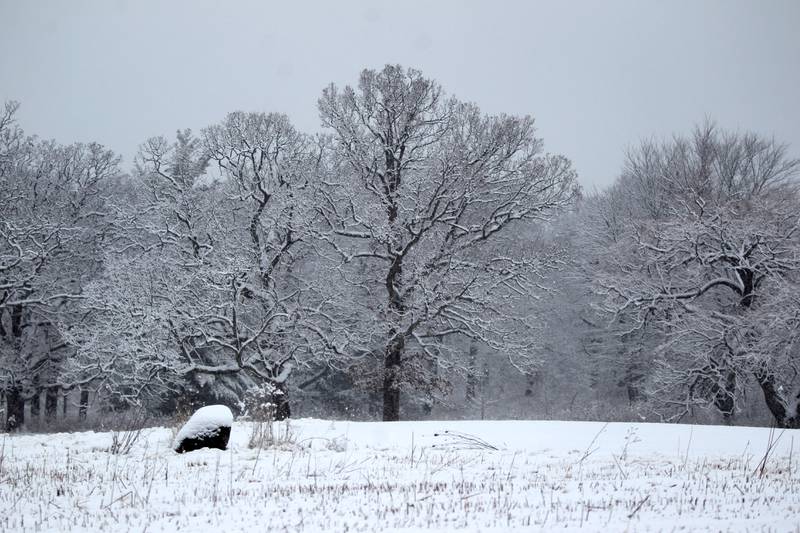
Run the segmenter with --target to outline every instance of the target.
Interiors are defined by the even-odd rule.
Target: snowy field
[[[800,476],[792,456],[795,446],[800,447],[800,432],[750,428],[642,424],[559,422],[434,422],[358,423],[304,419],[289,422],[276,428],[285,442],[271,449],[248,449],[249,425],[235,424],[228,451],[203,450],[178,456],[168,448],[174,432],[165,428],[146,429],[128,455],[110,455],[111,433],[0,436],[0,531],[290,531],[579,531],[800,531]]]

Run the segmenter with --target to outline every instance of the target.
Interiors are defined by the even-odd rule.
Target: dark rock
[[[230,427],[223,426],[209,432],[196,436],[183,438],[177,445],[175,452],[182,453],[188,452],[204,448],[215,448],[225,450],[229,441],[231,429]]]
[[[229,441],[233,417],[229,408],[223,405],[214,405],[204,407],[195,412],[178,433],[173,444],[173,449],[179,453],[183,453],[203,448],[215,448],[225,450]]]

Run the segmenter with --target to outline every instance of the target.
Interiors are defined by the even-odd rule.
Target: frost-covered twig
[[[482,449],[487,450],[499,450],[499,448],[476,436],[469,434],[456,431],[446,430],[441,433],[435,433],[433,437],[449,437],[452,441],[439,444],[434,444],[432,447],[455,449],[472,450]]]

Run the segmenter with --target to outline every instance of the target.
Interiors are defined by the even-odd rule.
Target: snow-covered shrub
[[[274,421],[276,404],[274,400],[276,395],[282,394],[282,392],[270,383],[263,383],[263,384],[251,387],[246,391],[240,404],[240,408],[243,413],[243,418],[255,421]]]
[[[264,383],[259,386],[254,386],[247,390],[240,404],[240,408],[244,414],[242,418],[252,421],[252,430],[248,446],[252,448],[263,448],[274,444],[273,423],[275,419],[276,405],[274,399],[277,394],[283,393],[270,383]]]

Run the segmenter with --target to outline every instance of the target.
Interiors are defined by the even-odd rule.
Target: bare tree
[[[767,406],[780,427],[798,427],[796,378],[785,369],[795,367],[797,355],[796,335],[790,335],[792,308],[783,306],[795,296],[800,266],[800,205],[796,180],[800,160],[787,158],[786,147],[750,134],[723,134],[710,124],[696,130],[692,139],[678,137],[662,144],[648,142],[630,153],[623,176],[603,200],[622,206],[614,212],[620,224],[606,224],[604,243],[596,249],[600,265],[597,271],[597,285],[608,298],[609,310],[627,322],[627,332],[646,328],[658,338],[656,371],[651,375],[650,391],[654,398],[674,419],[683,416],[694,405],[712,404],[728,420],[734,415],[748,380],[754,380],[763,391]],[[784,333],[780,341],[773,335],[779,322]]]
[[[6,425],[12,427],[23,423],[24,402],[30,400],[33,414],[38,414],[40,394],[47,390],[46,412],[54,415],[56,390],[78,386],[62,379],[61,364],[71,351],[56,328],[60,322],[80,319],[74,314],[75,302],[83,298],[82,289],[100,268],[100,248],[108,223],[105,199],[107,188],[119,173],[119,156],[97,144],[75,144],[66,146],[25,136],[14,120],[17,104],[9,103],[0,117],[0,224],[0,379],[9,407]]]
[[[328,194],[318,208],[330,232],[324,238],[340,259],[332,274],[357,319],[351,321],[355,331],[353,351],[377,356],[380,366],[375,380],[383,395],[383,420],[399,420],[401,391],[431,387],[438,365],[463,365],[444,340],[452,336],[470,337],[506,355],[521,368],[530,362],[529,318],[518,311],[551,259],[548,255],[528,256],[516,238],[529,223],[545,220],[568,201],[575,189],[574,174],[567,158],[543,154],[530,117],[485,116],[474,106],[446,97],[439,86],[416,71],[388,65],[381,71],[363,70],[357,88],[328,86],[319,102],[322,123],[334,133],[339,163],[326,182]]]
[[[212,390],[212,395],[234,405],[248,388],[266,383],[276,391],[277,418],[290,416],[287,381],[294,368],[312,358],[324,358],[327,319],[307,272],[306,261],[312,250],[310,239],[315,213],[312,206],[320,147],[310,138],[296,131],[283,115],[239,112],[230,114],[222,123],[206,128],[198,140],[189,131],[179,132],[174,144],[156,137],[143,144],[138,159],[142,193],[132,209],[120,218],[123,232],[102,279],[93,285],[87,308],[97,312],[93,323],[83,330],[81,342],[85,368],[109,368],[109,361],[116,360],[113,371],[106,371],[107,378],[117,377],[112,389],[127,402],[135,402],[143,395],[173,397],[187,387]]]

